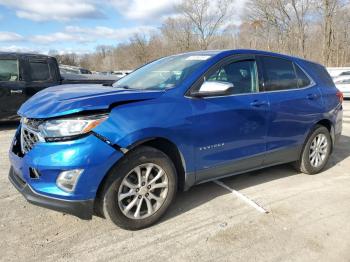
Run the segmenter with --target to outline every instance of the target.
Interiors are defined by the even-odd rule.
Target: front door
[[[215,81],[228,82],[233,84],[233,91],[229,95],[216,97],[194,98],[190,98],[192,103],[193,113],[192,121],[193,125],[193,133],[194,147],[196,162],[196,178],[197,182],[207,180],[258,167],[263,163],[263,155],[266,150],[267,114],[268,106],[266,93],[259,93],[259,81],[258,77],[257,64],[254,56],[236,56],[231,59],[226,60],[212,69],[204,76],[203,81]]]

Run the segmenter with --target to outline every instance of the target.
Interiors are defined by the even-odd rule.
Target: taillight
[[[336,94],[336,95],[339,99],[339,100],[341,104],[344,100],[344,96],[342,92],[338,91]]]

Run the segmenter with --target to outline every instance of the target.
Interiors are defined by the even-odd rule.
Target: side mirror
[[[227,95],[231,93],[234,86],[232,83],[215,81],[205,81],[202,85],[199,90],[191,93],[192,96],[197,97],[201,97],[218,96],[222,96]]]

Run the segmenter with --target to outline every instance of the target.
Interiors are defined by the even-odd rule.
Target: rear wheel
[[[111,170],[111,173],[106,183],[103,199],[103,209],[105,216],[110,218],[115,224],[123,228],[134,230],[141,229],[149,226],[156,222],[165,212],[174,198],[176,191],[176,172],[173,164],[169,158],[162,152],[156,149],[149,147],[142,147],[132,152],[122,161]]]
[[[327,163],[331,153],[332,145],[330,134],[327,128],[323,126],[317,125],[309,136],[304,146],[300,160],[295,163],[296,168],[300,171],[306,174],[316,174],[324,168]]]

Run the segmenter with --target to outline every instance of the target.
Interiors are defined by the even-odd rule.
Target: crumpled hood
[[[111,104],[121,102],[143,100],[153,99],[158,97],[165,92],[163,91],[139,90],[123,89],[98,85],[75,84],[71,85],[63,85],[51,87],[39,92],[22,105],[18,112],[18,115],[29,118],[48,118],[66,115],[88,110],[101,110],[108,109]]]

